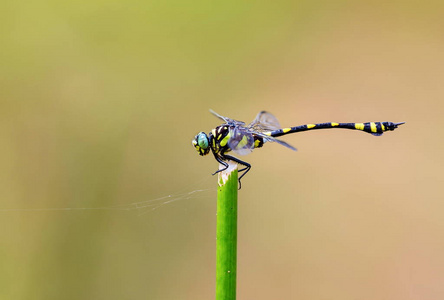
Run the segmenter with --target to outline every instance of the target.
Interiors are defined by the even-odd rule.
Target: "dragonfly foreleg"
[[[224,168],[218,170],[211,175],[214,175],[222,171],[225,171],[229,167],[228,163],[223,160],[225,158],[223,157],[218,156],[220,155],[214,154],[215,158],[218,162],[224,166]]]

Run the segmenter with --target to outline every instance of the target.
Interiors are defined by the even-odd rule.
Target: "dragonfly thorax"
[[[233,126],[229,124],[225,124],[217,127],[213,129],[209,135],[210,145],[214,153],[221,153],[228,152],[231,150],[228,146],[228,142],[230,138],[230,128]]]
[[[261,147],[264,143],[263,138],[251,133],[241,131],[233,124],[228,123],[219,126],[213,129],[209,135],[209,140],[212,151],[216,154],[221,154],[233,151],[237,154],[242,155],[248,154],[255,148]]]

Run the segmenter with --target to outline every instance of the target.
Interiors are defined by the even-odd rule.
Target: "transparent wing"
[[[241,121],[239,121],[226,117],[223,116],[217,113],[211,109],[210,108],[210,112],[217,117],[222,120],[226,123],[232,125],[236,125],[241,126],[245,125],[245,123]]]
[[[254,138],[252,134],[246,128],[242,127],[235,126],[230,128],[230,138],[228,141],[228,145],[231,150],[237,154],[242,155],[246,155],[252,152],[254,148]]]
[[[265,142],[275,142],[292,150],[297,151],[297,149],[289,144],[285,142],[265,134],[265,132],[276,130],[281,128],[280,124],[278,120],[274,115],[270,113],[265,111],[260,111],[252,123],[249,124],[248,128],[254,132],[257,135],[263,138]]]
[[[275,130],[281,128],[278,120],[275,116],[270,113],[265,111],[260,111],[256,117],[253,121],[253,122],[248,125],[248,128],[252,129],[252,130],[261,132],[266,131],[270,131]]]

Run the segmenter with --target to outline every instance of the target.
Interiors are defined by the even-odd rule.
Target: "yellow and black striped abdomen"
[[[386,122],[377,122],[355,123],[342,123],[328,122],[330,123],[309,124],[286,128],[280,129],[268,133],[266,134],[273,137],[277,137],[292,133],[306,131],[310,130],[323,129],[340,128],[345,129],[360,130],[377,136],[381,135],[386,131],[391,131],[395,129],[400,125],[404,124],[404,122],[400,123]]]

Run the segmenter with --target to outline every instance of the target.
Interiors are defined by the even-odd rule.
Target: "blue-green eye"
[[[199,147],[203,149],[207,149],[209,145],[208,144],[208,138],[205,133],[201,132],[203,133],[199,133],[197,139]]]

